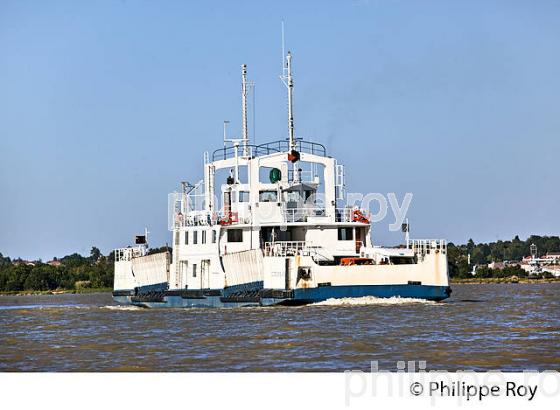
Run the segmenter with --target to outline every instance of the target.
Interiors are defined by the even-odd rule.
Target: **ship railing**
[[[286,208],[284,211],[284,219],[286,223],[295,222],[306,222],[308,217],[315,217],[326,216],[326,210],[323,208],[315,208],[309,207],[307,208]]]
[[[222,225],[228,225],[247,224],[251,222],[250,212],[228,211],[222,211],[216,214],[217,218],[216,223]]]
[[[180,212],[175,214],[175,222],[174,224],[175,228],[185,227],[192,226],[211,226],[216,224],[218,220],[218,215],[215,213],[203,211],[199,211],[197,212],[190,212],[186,214],[180,213]]]
[[[258,156],[263,155],[268,155],[279,152],[286,152],[290,150],[290,145],[288,139],[284,139],[262,144],[257,146],[254,153]],[[296,145],[295,149],[301,153],[307,153],[319,156],[326,156],[326,149],[324,145],[317,143],[300,139],[296,139]]]
[[[407,248],[412,249],[414,253],[423,256],[427,254],[434,253],[440,253],[447,254],[447,244],[446,240],[442,239],[409,239],[407,242]]]
[[[353,208],[349,207],[344,207],[346,208],[336,208],[335,211],[335,221],[338,222],[349,222],[353,221]]]
[[[212,155],[212,161],[227,160],[225,159],[235,158],[236,152],[238,156],[242,156],[243,147],[239,146],[237,147],[233,146],[229,146],[215,150]],[[256,149],[258,148],[257,146],[252,144],[248,144],[249,157],[255,156]]]
[[[315,181],[316,172],[313,170],[298,170],[294,171],[293,169],[289,169],[288,172],[288,179],[289,181],[293,181],[295,180],[294,175],[296,175],[299,180],[299,182],[306,183],[314,183]]]
[[[335,208],[335,222],[355,222],[357,221],[362,222],[370,222],[370,214],[367,210],[359,209],[356,207],[346,207],[342,208]]]
[[[298,208],[288,208],[284,209],[284,220],[286,223],[295,222],[306,222],[309,217],[332,216],[327,213],[325,208],[303,207]],[[369,220],[369,213],[363,210],[359,210],[352,207],[348,207],[344,208],[335,208],[335,222],[355,222],[359,220],[356,217],[356,211],[359,211],[359,213],[365,220]]]
[[[119,248],[114,250],[114,259],[116,262],[125,261],[129,261],[137,257],[145,256],[147,248],[143,245],[138,245],[140,246],[133,247]]]
[[[303,256],[314,256],[321,247],[319,246],[313,246],[312,242],[306,241],[275,241],[273,242],[265,242],[264,251],[264,256],[272,256],[283,257],[300,255]]]
[[[178,213],[175,217],[175,228],[195,226],[212,226],[220,224],[221,225],[233,225],[250,223],[251,219],[249,215],[245,215],[246,213],[228,211],[230,212],[223,211],[219,212],[199,211],[197,212],[191,212],[185,215]]]
[[[258,145],[248,144],[249,154],[250,157],[261,156],[282,152],[288,152],[290,149],[289,141],[284,139]],[[326,149],[324,145],[317,143],[300,139],[296,139],[296,150],[301,153],[307,153],[320,156],[326,156]],[[242,147],[229,146],[215,150],[212,155],[212,161],[224,160],[227,159],[234,158],[236,154],[241,155]]]

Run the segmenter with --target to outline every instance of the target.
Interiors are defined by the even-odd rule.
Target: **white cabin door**
[[[202,260],[201,263],[201,287],[202,289],[206,289],[210,287],[210,260]]]
[[[181,275],[181,282],[180,280],[179,288],[186,288],[187,286],[188,266],[188,261],[181,261],[180,269]]]

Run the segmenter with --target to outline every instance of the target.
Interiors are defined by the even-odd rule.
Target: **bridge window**
[[[291,202],[298,203],[300,200],[300,193],[297,191],[293,191],[291,192],[287,192],[286,195],[286,200],[287,202]]]
[[[227,238],[228,242],[242,242],[243,240],[243,233],[242,229],[229,229],[227,232]]]
[[[198,231],[194,230],[193,233],[193,244],[197,244],[198,242]]]
[[[217,234],[216,230],[212,230],[212,243],[216,243],[217,238]]]
[[[188,245],[189,241],[189,232],[187,231],[185,231],[184,242],[185,245]]]
[[[277,191],[260,191],[259,194],[259,202],[277,202]]]
[[[353,228],[338,228],[338,240],[353,240]]]
[[[193,264],[193,277],[196,277],[197,275],[197,264]]]
[[[249,202],[249,192],[247,191],[240,191],[238,192],[239,198],[239,202]]]
[[[201,243],[204,244],[206,243],[206,230],[203,230],[202,233]]]

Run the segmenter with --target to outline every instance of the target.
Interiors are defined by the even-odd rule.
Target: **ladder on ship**
[[[345,184],[344,165],[335,162],[335,200],[343,200],[345,195]]]
[[[180,286],[179,287],[180,281],[180,273],[179,258],[179,254],[178,250],[180,242],[180,236],[181,232],[180,229],[176,229],[175,234],[175,240],[174,244],[173,257],[175,268],[175,287],[177,290]]]

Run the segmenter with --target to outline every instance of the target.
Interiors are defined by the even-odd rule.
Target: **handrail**
[[[236,147],[238,152],[243,149],[241,147],[237,147],[233,146],[225,147],[217,149],[213,152],[212,157],[212,161],[223,160],[235,157]],[[255,152],[257,146],[253,144],[248,144],[247,146],[249,149],[250,154]]]
[[[247,147],[249,148],[250,156],[259,156],[268,155],[281,152],[287,152],[290,150],[289,141],[287,140],[279,140],[261,144],[260,145],[248,144]],[[322,144],[298,139],[296,142],[296,150],[300,152],[321,156],[326,156],[326,147]],[[230,146],[215,150],[212,155],[212,161],[223,160],[235,157],[236,147],[238,151],[240,147]]]
[[[175,214],[174,225],[175,229],[181,227],[198,226],[230,225],[246,224],[251,222],[250,215],[240,215],[239,212],[225,211],[216,212],[206,211],[195,211],[185,215],[178,213]]]
[[[300,255],[309,256],[317,253],[316,249],[321,248],[312,246],[312,242],[306,241],[277,241],[273,242],[266,242],[263,250],[265,256],[279,256],[283,257],[288,256],[293,256]]]
[[[286,140],[280,140],[267,143],[261,144],[256,147],[256,155],[268,155],[272,153],[281,152],[286,152],[290,150],[289,140],[285,139]],[[307,153],[320,156],[326,156],[326,149],[324,145],[319,143],[308,141],[301,139],[296,139],[296,150],[300,152]]]
[[[429,254],[431,250],[440,251],[443,253],[447,253],[447,244],[446,240],[442,239],[409,239],[407,242],[407,248],[412,249],[414,253],[422,255]]]
[[[335,211],[335,221],[338,222],[351,222],[353,219],[353,208],[351,207],[346,207],[344,208],[336,208]]]
[[[326,216],[326,208],[309,208],[288,208],[284,209],[284,214],[285,222],[306,222],[308,216],[309,217],[322,216]]]
[[[129,261],[137,257],[145,256],[147,250],[145,246],[139,245],[140,246],[123,248],[118,248],[114,250],[114,259],[116,262],[123,261]]]
[[[342,208],[335,208],[335,222],[359,222],[369,224],[371,216],[367,210],[349,206]]]
[[[191,211],[186,214],[180,212],[176,212],[173,217],[172,226],[175,228],[191,226],[212,226],[218,224],[224,224],[229,225],[234,224],[246,224],[251,222],[252,214],[223,211],[215,212],[204,210]],[[332,213],[321,207],[308,207],[286,208],[284,203],[280,203],[284,206],[282,212],[285,223],[307,222],[309,217],[332,217]],[[361,222],[356,219],[355,214],[356,210],[352,208],[335,208],[335,222]],[[228,219],[228,223],[221,223],[224,219]],[[236,218],[231,218],[234,213]]]

